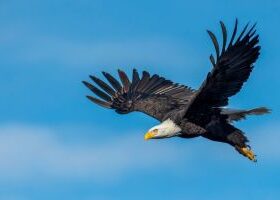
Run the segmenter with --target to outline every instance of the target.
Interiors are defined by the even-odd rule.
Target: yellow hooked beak
[[[154,137],[156,133],[151,131],[152,132],[147,132],[144,137],[145,140],[148,140]]]

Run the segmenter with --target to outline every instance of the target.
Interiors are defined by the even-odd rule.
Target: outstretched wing
[[[227,44],[227,31],[223,22],[220,22],[223,36],[223,41],[221,51],[216,37],[212,32],[208,31],[208,33],[214,45],[216,52],[216,60],[211,54],[210,59],[213,66],[212,71],[208,73],[207,77],[200,88],[187,107],[185,116],[189,119],[196,120],[196,123],[203,123],[208,113],[212,108],[226,106],[230,97],[236,94],[241,89],[244,82],[246,82],[253,68],[253,65],[259,56],[260,46],[258,45],[259,37],[256,33],[255,24],[247,31],[249,24],[247,24],[236,40],[237,27],[238,23],[236,19],[234,30],[228,45]]]
[[[169,112],[182,106],[187,105],[194,92],[191,88],[173,82],[157,75],[150,76],[148,72],[144,71],[141,79],[136,69],[134,68],[131,82],[125,72],[118,70],[118,72],[121,83],[108,73],[103,72],[103,74],[110,84],[111,86],[94,76],[89,76],[99,88],[85,81],[82,82],[98,97],[87,96],[91,101],[101,106],[108,108],[115,109],[117,113],[124,114],[134,111],[139,111],[147,114],[161,121],[162,121]]]

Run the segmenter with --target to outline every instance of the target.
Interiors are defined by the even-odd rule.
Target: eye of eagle
[[[158,129],[154,129],[153,132],[157,134],[159,130]]]

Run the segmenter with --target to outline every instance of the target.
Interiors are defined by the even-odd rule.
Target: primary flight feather
[[[107,108],[113,109],[120,114],[126,114],[135,111],[140,111],[160,121],[162,123],[152,128],[144,135],[146,140],[172,137],[191,138],[201,136],[209,139],[215,141],[227,143],[233,146],[237,151],[251,160],[256,162],[256,157],[248,144],[248,140],[242,131],[232,125],[232,122],[245,119],[247,115],[258,115],[269,113],[269,109],[262,107],[249,110],[244,110],[223,108],[228,105],[229,98],[239,92],[243,85],[247,80],[260,53],[259,36],[256,32],[255,25],[249,27],[248,23],[237,37],[238,27],[238,21],[236,20],[233,32],[228,42],[228,37],[226,27],[223,22],[220,22],[223,40],[221,47],[216,37],[211,31],[207,31],[214,45],[216,56],[210,55],[210,60],[214,68],[209,73],[199,89],[195,90],[189,87],[175,83],[156,74],[151,76],[148,72],[143,71],[141,77],[135,68],[133,71],[131,81],[125,72],[118,69],[119,81],[108,73],[102,72],[109,84],[94,76],[90,76],[95,85],[85,81],[82,82],[98,97],[86,96],[94,103]]]

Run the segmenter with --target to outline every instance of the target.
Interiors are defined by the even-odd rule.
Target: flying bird
[[[106,108],[113,109],[120,114],[126,114],[135,111],[142,112],[160,121],[162,123],[151,128],[144,136],[144,140],[175,137],[186,138],[203,137],[214,141],[226,143],[232,146],[241,154],[253,161],[256,161],[256,156],[249,145],[248,140],[243,131],[234,126],[232,122],[244,119],[249,115],[260,115],[271,112],[267,107],[260,107],[248,110],[226,108],[230,97],[238,93],[248,78],[260,53],[259,36],[256,32],[255,25],[250,26],[248,23],[237,35],[238,23],[236,19],[233,32],[228,40],[227,28],[222,21],[220,23],[222,34],[222,45],[219,45],[217,38],[211,31],[207,31],[213,43],[215,50],[215,55],[210,54],[210,60],[213,67],[200,87],[196,90],[184,85],[178,84],[164,78],[156,74],[150,75],[147,71],[143,71],[141,77],[135,68],[133,70],[131,81],[125,72],[118,70],[119,80],[118,80],[108,73],[102,72],[108,83],[94,76],[89,76],[96,85],[83,81],[83,83],[98,97],[86,96],[92,102]]]

